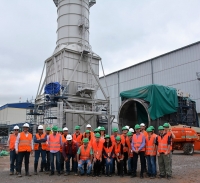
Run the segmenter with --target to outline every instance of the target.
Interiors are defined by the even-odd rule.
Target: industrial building
[[[196,102],[196,108],[198,115],[199,120],[200,118],[200,63],[200,41],[192,44],[170,52],[142,62],[137,64],[112,73],[100,78],[101,85],[102,85],[106,92],[106,88],[108,85],[108,95],[110,96],[110,100],[111,114],[115,115],[115,118],[118,118],[118,111],[121,105],[120,92],[152,84],[157,84],[161,85],[168,86],[178,89],[185,93],[190,95],[190,98]],[[100,91],[97,93],[99,98],[104,97]]]

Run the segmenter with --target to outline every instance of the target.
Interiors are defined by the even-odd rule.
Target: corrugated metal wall
[[[197,112],[200,113],[200,81],[197,80],[196,72],[200,72],[200,42],[190,45],[186,47],[152,59],[142,63],[119,71],[106,76],[107,83],[111,101],[111,111],[117,118],[119,106],[121,105],[119,94],[120,92],[131,89],[150,84],[159,84],[176,88],[191,94],[191,98],[196,101],[197,107]],[[105,89],[105,82],[104,78],[100,78],[100,81]],[[99,91],[97,95],[102,98],[103,96]]]

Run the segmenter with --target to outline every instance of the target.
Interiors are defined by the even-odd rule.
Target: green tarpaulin
[[[177,93],[175,88],[168,87],[160,85],[154,85],[149,85],[141,87],[131,90],[125,91],[120,93],[120,96],[122,100],[132,98],[142,99],[149,102],[149,104],[148,111],[152,120],[154,120],[163,116],[167,114],[173,113],[177,111],[178,104],[178,100]],[[141,110],[140,111],[141,106],[139,106],[139,110],[138,113],[142,113],[145,115],[141,108]],[[143,115],[140,114],[140,118],[142,118]]]

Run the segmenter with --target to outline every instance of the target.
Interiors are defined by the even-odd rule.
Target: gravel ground
[[[0,157],[0,183],[35,183],[47,183],[45,182],[52,183],[50,182],[59,183],[63,182],[76,183],[94,183],[92,182],[100,183],[104,182],[109,181],[109,183],[114,183],[119,182],[121,183],[136,182],[144,183],[149,182],[155,183],[163,181],[161,182],[163,183],[167,182],[174,183],[195,183],[200,181],[200,152],[196,152],[193,156],[186,156],[179,152],[174,152],[173,157],[173,177],[170,181],[166,179],[159,179],[157,178],[152,180],[152,179],[147,178],[141,179],[137,177],[135,178],[131,178],[128,176],[126,176],[122,178],[117,176],[109,177],[110,178],[106,177],[103,176],[99,178],[95,177],[78,176],[70,175],[66,177],[64,175],[58,176],[57,175],[51,176],[48,175],[43,173],[39,173],[39,175],[33,175],[29,177],[24,176],[21,178],[19,178],[15,175],[10,176],[9,173],[9,157]],[[30,172],[31,173],[33,173],[33,157],[31,157]],[[25,173],[23,172],[22,172],[22,176]]]

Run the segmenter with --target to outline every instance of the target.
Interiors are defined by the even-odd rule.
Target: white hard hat
[[[129,132],[133,132],[132,133],[135,131],[133,130],[135,129],[131,128],[130,127]]]
[[[131,127],[128,126],[124,126],[128,129]]]
[[[91,128],[91,126],[92,125],[88,124],[85,126]]]
[[[69,128],[65,127],[64,126],[63,131],[68,131],[68,129]]]
[[[29,125],[30,124],[26,123],[22,126],[24,127],[28,127],[29,129]]]
[[[141,123],[140,126],[145,127],[143,126],[147,126],[143,123]]]
[[[100,129],[102,127],[100,126],[97,128]]]
[[[44,129],[42,125],[39,125],[38,128],[38,130],[43,130]]]
[[[72,136],[71,135],[67,135],[66,140],[72,140]]]
[[[15,130],[19,130],[19,126],[16,125],[16,127],[15,125],[13,129]]]

